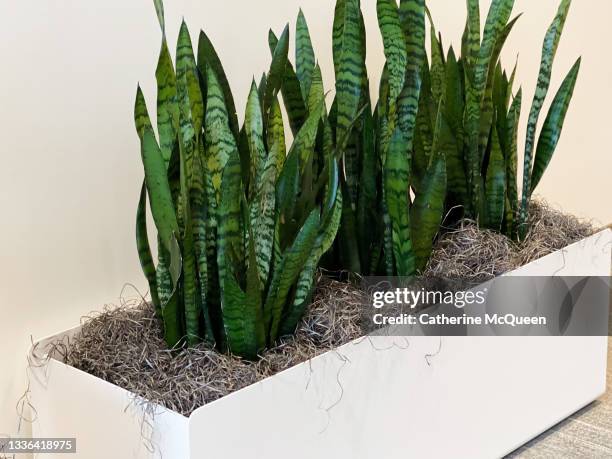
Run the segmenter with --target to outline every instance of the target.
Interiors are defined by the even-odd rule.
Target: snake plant
[[[279,39],[271,36],[272,64],[258,85],[253,82],[248,98],[244,124],[240,128],[231,91],[219,58],[209,38],[201,31],[196,56],[186,24],[181,24],[176,51],[176,65],[172,61],[166,37],[162,1],[154,1],[163,36],[157,71],[157,138],[140,87],[136,94],[135,116],[145,174],[137,214],[136,234],[140,261],[149,285],[152,303],[163,323],[165,339],[171,347],[186,341],[190,346],[204,340],[242,357],[254,359],[262,349],[273,344],[278,338],[295,330],[311,294],[315,272],[322,255],[331,245],[339,225],[342,208],[336,146],[327,134],[329,124],[319,72],[314,72],[312,61],[302,60],[298,66],[299,82],[287,59],[289,36],[287,28]],[[287,153],[278,92],[287,101],[297,97],[289,116],[295,138]],[[154,263],[149,243],[146,220],[147,198],[157,231],[158,261]],[[302,101],[307,92],[308,104]]]
[[[423,0],[377,0],[376,8],[386,58],[376,103],[370,98],[364,21],[359,0],[336,0],[333,28],[335,96],[328,112],[322,78],[304,14],[300,11],[296,22],[295,67],[289,59],[289,26],[279,36],[269,31],[270,69],[251,85],[242,127],[224,68],[209,38],[201,31],[196,55],[185,23],[181,25],[174,64],[166,40],[162,0],[154,1],[163,36],[157,71],[157,137],[140,88],[136,95],[135,118],[145,173],[138,209],[136,231],[140,261],[149,284],[152,302],[163,324],[168,345],[208,341],[220,348],[251,359],[281,336],[294,332],[312,292],[314,275],[322,256],[327,267],[364,274],[412,275],[424,269],[444,215],[458,208],[482,225],[515,236],[524,237],[530,198],[556,148],[578,75],[580,58],[569,72],[552,102],[536,144],[536,126],[549,88],[552,65],[571,0],[563,0],[544,40],[540,73],[527,128],[522,196],[519,200],[517,180],[517,136],[523,91],[513,92],[514,70],[509,77],[500,64],[501,50],[518,17],[510,20],[514,0],[493,0],[481,38],[478,0],[467,0],[468,16],[459,57],[452,47],[446,52]],[[146,227],[147,198],[157,231],[158,261],[154,263]],[[288,151],[279,95],[283,101],[293,140]],[[431,24],[431,62],[425,52],[427,16]]]
[[[442,150],[446,157],[448,184],[447,208],[464,208],[464,215],[478,221],[480,225],[502,232],[511,237],[524,238],[526,231],[530,198],[552,157],[558,142],[580,68],[579,58],[565,78],[552,101],[535,146],[536,133],[539,116],[549,89],[553,62],[572,0],[562,0],[544,40],[539,74],[527,126],[523,171],[522,197],[519,198],[517,179],[517,133],[522,101],[522,90],[513,93],[516,67],[509,75],[501,66],[500,55],[507,38],[520,15],[510,19],[514,0],[493,0],[485,22],[484,33],[480,36],[479,0],[467,0],[468,14],[462,41],[461,54],[457,57],[452,47],[444,54],[441,35],[437,34],[431,16],[431,64],[423,68],[422,86],[414,145],[414,169],[419,181],[426,176],[425,165]],[[437,126],[440,130],[438,137],[433,133]]]
[[[340,228],[332,250],[325,258],[326,267],[364,274],[412,275],[423,268],[428,258],[443,215],[446,190],[446,160],[442,153],[435,155],[419,188],[415,190],[412,151],[421,83],[421,69],[425,64],[425,0],[402,0],[398,6],[393,0],[377,0],[377,14],[385,49],[386,63],[381,80],[378,103],[371,102],[366,64],[366,33],[359,0],[336,0],[333,29],[333,56],[336,81],[336,95],[330,111],[330,135],[335,139],[341,162],[341,186],[344,198]],[[313,61],[312,49],[296,43],[296,62]],[[298,28],[306,21],[300,13]],[[416,192],[411,200],[411,189]]]

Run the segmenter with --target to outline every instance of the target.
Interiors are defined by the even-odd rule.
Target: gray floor
[[[602,398],[576,413],[513,453],[507,458],[548,458],[552,459],[567,458],[591,458],[595,459],[612,458],[612,337],[608,345],[607,392]],[[611,330],[612,328],[612,314],[611,316]]]

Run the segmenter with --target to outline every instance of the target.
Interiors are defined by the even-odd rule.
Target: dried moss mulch
[[[363,302],[362,292],[353,285],[336,281],[319,274],[313,301],[295,336],[284,340],[275,348],[265,351],[258,362],[250,362],[219,353],[204,344],[177,352],[169,350],[163,341],[161,325],[155,317],[154,310],[146,302],[136,301],[116,307],[108,307],[102,312],[85,318],[80,335],[71,341],[54,343],[55,355],[71,365],[130,391],[143,399],[159,404],[187,416],[191,414],[196,408],[353,340],[361,336],[359,321]],[[564,247],[593,233],[593,225],[552,209],[541,201],[531,208],[530,231],[525,243],[517,245],[500,234],[478,228],[473,222],[463,221],[458,227],[449,229],[439,237],[425,274],[439,277],[490,278],[520,266]]]

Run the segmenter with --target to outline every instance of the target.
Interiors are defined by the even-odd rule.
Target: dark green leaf
[[[423,270],[431,254],[434,239],[438,233],[444,212],[444,204],[447,186],[445,157],[441,154],[436,154],[422,184],[421,188],[417,194],[410,215],[414,253],[416,260],[416,269]]]
[[[530,193],[534,190],[540,181],[553,155],[560,137],[566,115],[573,93],[577,79],[581,62],[580,57],[574,65],[564,80],[551,105],[541,131],[536,151],[532,175]]]
[[[296,29],[296,63],[297,77],[301,86],[303,100],[307,100],[309,95],[315,64],[315,57],[313,48],[307,23],[301,8],[297,17]]]

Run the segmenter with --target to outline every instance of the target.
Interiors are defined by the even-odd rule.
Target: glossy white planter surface
[[[503,456],[604,394],[606,386],[607,337],[380,337],[359,339],[197,409],[189,418],[156,406],[155,418],[144,417],[142,406],[134,402],[133,394],[51,358],[46,366],[31,369],[31,401],[38,415],[32,429],[34,437],[76,437],[78,458],[242,459],[246,457],[271,459],[300,458],[366,459],[375,458],[491,458]],[[611,268],[612,230],[606,230],[512,272],[517,275],[609,276]],[[36,350],[44,349],[45,344],[65,334],[78,333],[78,328],[40,341]]]

